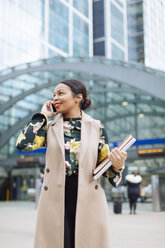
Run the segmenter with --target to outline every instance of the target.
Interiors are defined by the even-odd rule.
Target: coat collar
[[[82,121],[87,122],[92,122],[93,118],[87,114],[82,110]],[[61,115],[56,118],[52,121],[51,121],[50,125],[52,125],[52,126],[58,122],[60,118],[61,119],[62,118],[63,119],[62,113]]]
[[[91,130],[92,117],[87,114],[83,111],[82,112],[81,130],[81,136],[80,153],[79,164],[80,166],[83,162],[83,159],[85,155],[88,145],[88,141],[90,136]],[[65,160],[64,140],[63,123],[63,117],[61,114],[60,116],[54,119],[50,124],[50,125],[55,127],[53,129],[54,131],[56,136],[64,159]]]

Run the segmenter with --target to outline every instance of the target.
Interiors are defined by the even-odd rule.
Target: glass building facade
[[[93,0],[93,18],[94,50],[94,55],[98,55],[113,59],[124,60],[128,60],[127,37],[127,15],[126,0],[102,0],[98,1]]]
[[[133,61],[141,63],[144,63],[144,34],[143,15],[143,1],[127,0],[127,14],[128,34],[128,55],[129,61]]]
[[[150,0],[147,0],[143,1],[143,6],[144,26],[144,40],[145,60],[145,65],[154,68],[165,71],[165,1],[161,0],[156,0],[148,1]]]
[[[133,61],[143,63],[147,66],[150,67],[161,70],[165,70],[165,27],[165,2],[162,0],[142,0],[138,1],[134,0],[127,0],[127,7],[128,29],[128,46],[129,54],[128,52],[129,61]]]
[[[0,60],[0,69],[22,63],[36,60],[42,58],[47,58],[53,56],[93,56],[92,19],[92,0],[36,0],[0,0],[0,7],[1,12],[0,19],[0,49],[1,53]]]

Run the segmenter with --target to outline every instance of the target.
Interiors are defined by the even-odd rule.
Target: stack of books
[[[94,180],[96,180],[109,168],[112,164],[112,163],[109,158],[107,158],[99,164],[93,172],[93,176]],[[122,151],[127,151],[132,145],[133,144],[134,144],[136,140],[131,134],[129,135],[122,141],[118,147],[119,150]]]

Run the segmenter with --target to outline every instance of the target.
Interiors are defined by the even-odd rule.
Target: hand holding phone
[[[50,108],[52,112],[57,112],[57,111],[54,105],[52,104],[50,104]]]
[[[41,110],[41,113],[47,116],[47,118],[52,118],[56,116],[58,114],[55,108],[55,106],[54,106],[52,101],[50,100],[46,102],[43,106]]]

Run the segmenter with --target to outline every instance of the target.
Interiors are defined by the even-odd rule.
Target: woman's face
[[[54,91],[53,102],[54,105],[57,111],[57,112],[62,113],[67,113],[71,110],[78,107],[76,106],[79,106],[79,102],[77,105],[77,99],[73,94],[69,86],[61,83],[57,85]]]

